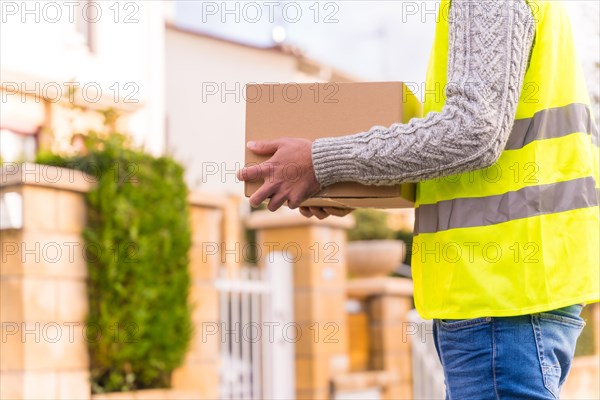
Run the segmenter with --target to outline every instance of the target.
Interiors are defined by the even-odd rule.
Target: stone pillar
[[[413,308],[412,296],[413,292],[412,281],[404,278],[377,277],[348,280],[348,297],[362,300],[366,305],[369,321],[370,351],[369,369],[387,372],[391,378],[383,393],[383,399],[412,399],[412,363],[410,343],[408,335],[412,332],[408,327],[407,312]]]
[[[367,310],[364,309],[362,302],[358,302],[356,305],[361,309],[347,313],[348,322],[350,367],[351,372],[366,371],[369,369],[369,351],[370,347],[369,322]]]
[[[172,384],[175,389],[190,391],[198,394],[203,398],[216,399],[219,395],[219,350],[221,335],[217,334],[219,330],[219,296],[214,282],[218,275],[218,269],[224,262],[223,246],[225,248],[223,231],[224,221],[224,211],[228,201],[227,197],[198,192],[190,193],[189,201],[192,232],[192,246],[190,250],[190,271],[192,282],[190,293],[190,300],[194,308],[193,316],[194,334],[184,364],[173,372]]]
[[[260,211],[252,213],[247,222],[248,227],[257,230],[257,245],[261,253],[259,263],[268,257],[268,252],[276,250],[283,251],[287,259],[293,263],[294,283],[294,319],[298,324],[301,334],[295,345],[296,393],[298,399],[329,399],[329,388],[335,374],[347,372],[349,363],[345,305],[346,291],[345,231],[353,225],[353,219],[349,217],[339,218],[333,217],[320,221],[315,218],[308,219],[300,215],[297,211],[282,209],[277,212]]]
[[[245,253],[243,247],[245,240],[242,221],[241,223],[240,208],[241,198],[235,195],[223,196],[221,203],[223,210],[223,220],[221,225],[222,233],[222,245],[221,258],[222,264],[226,266],[229,276],[237,276],[239,272],[239,268],[244,261],[243,257]]]
[[[86,222],[85,194],[89,189],[93,179],[73,170],[30,164],[8,164],[4,165],[0,178],[0,195],[12,197],[11,213],[4,209],[2,219],[11,218],[13,224],[22,214],[22,228],[0,230],[0,315],[1,329],[0,352],[0,399],[86,399],[90,397],[89,362],[84,327],[88,306],[86,287],[87,268],[84,256],[84,244],[81,234]],[[23,214],[18,206],[20,196]]]

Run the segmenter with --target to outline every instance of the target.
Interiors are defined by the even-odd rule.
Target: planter
[[[399,240],[367,240],[349,242],[347,246],[347,263],[348,271],[352,277],[359,278],[382,276],[387,275],[400,265],[404,258],[406,250],[405,243]]]
[[[126,392],[115,392],[103,394],[95,394],[91,396],[91,400],[200,400],[203,398],[200,393],[171,389],[147,389],[143,390]]]

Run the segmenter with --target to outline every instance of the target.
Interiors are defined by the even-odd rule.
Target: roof
[[[166,22],[165,25],[166,29],[199,37],[201,37],[225,43],[258,50],[271,51],[279,52],[287,54],[301,54],[301,49],[287,45],[279,45],[275,44],[271,46],[259,46],[239,41],[234,40],[204,32],[202,32],[189,28],[179,26],[171,22]]]
[[[178,26],[170,22],[165,22],[166,29],[172,31],[212,40],[249,49],[268,52],[274,52],[293,57],[297,59],[299,64],[299,69],[305,72],[316,74],[320,71],[328,71],[330,77],[330,81],[339,82],[352,82],[361,81],[358,78],[313,59],[306,57],[305,52],[301,49],[297,47],[285,44],[280,45],[276,44],[272,46],[258,46],[246,43],[191,29]]]

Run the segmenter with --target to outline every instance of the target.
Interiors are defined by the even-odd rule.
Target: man
[[[292,209],[325,186],[344,180],[376,185],[418,181],[413,264],[415,306],[422,317],[434,319],[434,339],[445,374],[448,399],[556,399],[568,373],[578,337],[584,325],[580,312],[583,304],[599,301],[598,132],[590,112],[589,100],[577,61],[569,21],[562,4],[557,1],[442,1],[426,84],[425,117],[348,136],[315,140],[289,139],[247,144],[257,154],[272,154],[268,168],[242,169],[239,177],[262,175],[266,183],[249,199],[254,207],[270,197],[268,208],[274,211],[286,202]],[[284,168],[290,161],[303,168],[302,180],[293,182],[284,180]],[[344,210],[301,208],[302,215],[323,218],[331,214],[344,214]]]

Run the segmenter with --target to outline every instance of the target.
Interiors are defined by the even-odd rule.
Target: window
[[[37,134],[28,134],[18,133],[8,129],[0,129],[0,157],[3,163],[6,162],[29,162],[35,160],[37,145]]]
[[[75,28],[77,37],[81,44],[87,47],[90,52],[94,52],[93,39],[93,25],[99,20],[100,6],[97,2],[89,0],[80,0],[75,8]]]

